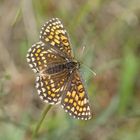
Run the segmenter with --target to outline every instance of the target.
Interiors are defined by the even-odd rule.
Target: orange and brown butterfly
[[[35,44],[29,49],[26,58],[27,56],[27,61],[32,70],[36,73],[36,83],[35,83],[39,96],[43,101],[48,103],[51,104],[56,104],[60,103],[62,107],[67,112],[72,116],[79,119],[86,120],[91,119],[92,116],[86,89],[85,88],[79,71],[80,67],[80,63],[74,58],[69,40],[67,33],[63,26],[61,22],[58,18],[54,18],[45,23],[45,24],[42,28],[42,29],[40,33],[40,41]]]

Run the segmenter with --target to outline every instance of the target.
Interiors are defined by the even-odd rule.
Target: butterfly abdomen
[[[55,74],[60,72],[66,69],[69,71],[72,70],[77,67],[77,63],[72,61],[70,62],[68,62],[63,64],[59,64],[51,66],[47,69],[47,73],[50,74]]]
[[[65,64],[57,64],[59,65],[55,65],[53,66],[48,68],[47,71],[48,74],[55,74],[60,72],[64,70],[65,68]]]

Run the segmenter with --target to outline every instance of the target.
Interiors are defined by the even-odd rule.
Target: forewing
[[[67,84],[68,76],[68,72],[65,70],[57,74],[51,75],[41,75],[37,76],[36,81],[36,86],[38,93],[40,97],[43,101],[51,104],[55,104],[60,103],[61,97],[64,92],[66,84]]]
[[[29,65],[35,73],[37,73],[47,67],[48,65],[61,62],[62,64],[65,61],[63,57],[61,57],[57,51],[43,43],[42,41],[41,41],[37,43],[32,46],[28,51],[26,58],[27,58],[27,63],[28,61]]]
[[[72,52],[70,45],[70,44],[67,33],[63,26],[63,25],[59,19],[58,18],[54,18],[45,23],[43,27],[42,28],[40,37],[41,41],[45,42],[43,43],[47,43],[49,44],[53,47],[57,49],[61,52],[64,53],[65,57],[70,58],[72,58],[73,57]]]
[[[92,115],[91,114],[89,103],[89,102],[86,90],[84,87],[82,80],[78,71],[77,70],[75,71],[74,72],[70,78],[69,82],[66,88],[65,94],[63,95],[62,100],[61,102],[62,106],[66,112],[67,112],[75,118],[82,119],[82,120],[86,120],[91,119]]]

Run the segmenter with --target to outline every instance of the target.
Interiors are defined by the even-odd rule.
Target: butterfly
[[[74,57],[71,47],[68,35],[60,20],[57,18],[52,18],[52,19],[45,23],[41,30],[40,34],[40,38],[39,42],[36,43],[29,49],[26,57],[30,67],[36,73],[36,77],[35,86],[39,95],[40,98],[45,102],[51,104],[61,104],[62,108],[72,116],[75,118],[85,120],[91,119],[92,116],[88,98],[87,92],[84,86],[82,78],[79,70],[80,68],[80,64]]]

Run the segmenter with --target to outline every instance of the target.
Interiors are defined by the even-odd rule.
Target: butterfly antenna
[[[88,68],[90,67],[85,64],[83,62],[82,65],[86,68],[95,76],[96,76],[96,73],[90,68]]]
[[[82,65],[86,68],[95,76],[96,76],[96,73],[90,68],[88,68],[90,67],[85,64],[83,62]],[[84,49],[85,51],[86,46],[83,46],[82,49],[80,58],[83,58],[82,57],[84,53]],[[81,60],[82,59],[80,59],[80,60]]]
[[[87,46],[83,46],[81,51],[80,60],[81,60],[84,53],[84,51],[86,47]]]

